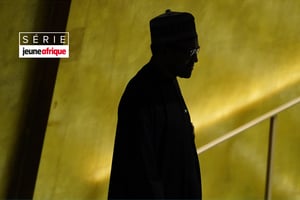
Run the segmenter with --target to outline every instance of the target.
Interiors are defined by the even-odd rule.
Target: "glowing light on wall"
[[[211,108],[210,113],[200,114],[203,109],[203,104],[192,105],[191,110],[195,110],[198,115],[193,116],[193,122],[196,130],[196,134],[200,132],[200,130],[210,126],[228,117],[233,116],[245,108],[255,103],[258,103],[263,100],[273,96],[273,95],[278,93],[300,82],[300,62],[291,67],[287,68],[291,71],[283,75],[277,76],[281,78],[276,81],[276,86],[274,86],[273,90],[265,90],[262,83],[259,82],[264,80],[257,79],[257,84],[253,85],[256,87],[249,88],[248,91],[235,97],[235,100],[230,104],[220,104],[210,105]],[[226,97],[226,94],[223,95]]]

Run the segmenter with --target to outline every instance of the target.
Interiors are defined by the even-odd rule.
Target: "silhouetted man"
[[[117,129],[116,133],[108,199],[201,199],[201,183],[199,163],[194,140],[194,132],[190,117],[179,87],[176,77],[190,78],[194,64],[197,60],[197,54],[199,47],[195,26],[194,18],[191,14],[182,12],[173,12],[168,10],[163,14],[156,17],[150,21],[152,59],[135,76],[128,84],[119,104]]]

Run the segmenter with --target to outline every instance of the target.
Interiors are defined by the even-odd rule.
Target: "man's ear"
[[[165,46],[162,46],[160,50],[162,51],[160,53],[162,54],[160,55],[166,58],[170,58],[168,57],[172,56],[172,52],[169,50],[171,49]]]

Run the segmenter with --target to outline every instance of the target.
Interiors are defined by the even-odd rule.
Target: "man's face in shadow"
[[[167,60],[169,67],[169,68],[175,75],[180,77],[183,78],[190,78],[194,67],[194,62],[195,64],[198,60],[197,54],[200,49],[200,47],[196,38],[195,40],[191,40],[172,45],[168,48],[167,56]]]

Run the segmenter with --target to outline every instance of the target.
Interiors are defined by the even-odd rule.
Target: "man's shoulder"
[[[122,100],[127,102],[129,101],[133,103],[137,103],[139,104],[145,102],[143,103],[150,101],[159,96],[159,87],[155,80],[155,74],[146,66],[144,66],[128,83],[124,92]]]
[[[150,92],[149,90],[156,87],[155,79],[155,75],[150,67],[146,65],[147,66],[142,67],[137,73],[129,82],[127,85],[127,88],[134,91],[141,92]]]

